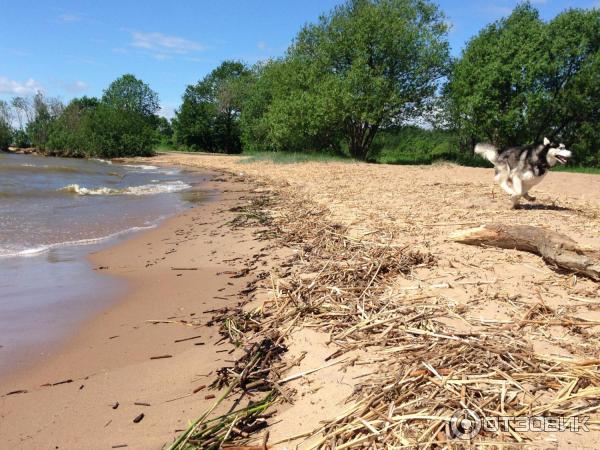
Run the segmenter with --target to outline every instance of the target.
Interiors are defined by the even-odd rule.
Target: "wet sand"
[[[214,400],[204,398],[209,394],[218,394],[205,388],[192,395],[194,390],[213,381],[214,371],[223,366],[223,360],[232,359],[231,346],[221,343],[216,327],[205,327],[212,314],[204,312],[239,302],[237,294],[247,281],[246,277],[232,278],[231,273],[242,268],[266,244],[254,240],[249,229],[234,231],[223,225],[234,216],[228,210],[240,202],[247,189],[237,184],[218,182],[211,185],[217,189],[212,199],[169,220],[156,229],[145,232],[115,246],[91,255],[90,259],[97,270],[124,279],[128,285],[128,293],[122,300],[85,324],[61,351],[47,360],[0,380],[0,440],[3,448],[36,449],[98,449],[127,444],[127,448],[158,449],[175,438],[191,419],[198,417]],[[136,424],[132,421],[143,412],[144,418]]]

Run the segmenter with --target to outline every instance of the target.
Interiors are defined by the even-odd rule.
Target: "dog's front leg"
[[[512,177],[512,184],[514,193],[511,197],[512,205],[513,209],[519,209],[519,204],[520,198],[523,196],[527,197],[527,193],[523,193],[523,185],[521,179],[518,177]]]
[[[512,208],[515,209],[519,209],[520,207],[519,202],[521,198],[521,196],[519,195],[513,195],[510,197],[512,204]]]
[[[509,180],[507,179],[505,179],[500,182],[500,185],[504,191],[512,197],[514,194],[515,196],[515,192]]]

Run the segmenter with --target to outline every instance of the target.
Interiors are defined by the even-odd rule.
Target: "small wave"
[[[98,172],[90,169],[79,167],[48,165],[43,165],[24,163],[23,164],[11,165],[0,165],[0,171],[12,173],[13,172],[24,172],[28,173],[43,172],[68,173],[80,173],[97,174]]]
[[[136,165],[126,164],[122,164],[123,167],[126,167],[136,169],[145,170],[143,171],[152,170],[158,170],[158,168],[157,166],[149,165]]]
[[[136,226],[104,236],[94,238],[90,238],[71,241],[61,242],[50,244],[24,249],[17,250],[11,249],[0,249],[0,258],[15,257],[31,257],[46,253],[53,249],[61,247],[78,246],[93,244],[101,242],[126,234],[149,229],[156,227],[156,224],[145,226]]]
[[[182,191],[191,187],[192,186],[181,181],[175,181],[171,182],[167,182],[155,184],[144,185],[126,188],[124,193],[132,195],[145,195],[163,193],[170,193]]]
[[[110,165],[114,164],[109,160],[106,160],[98,158],[91,158],[91,160],[103,163]]]
[[[93,188],[87,188],[76,184],[72,184],[59,189],[59,191],[83,195],[148,195],[164,193],[171,193],[181,191],[189,188],[192,186],[181,181],[175,181],[171,182],[166,182],[158,184],[152,184],[127,187],[128,188],[118,189],[105,187]]]
[[[160,167],[152,165],[134,164],[121,164],[120,167],[125,167],[135,172],[136,171],[148,172],[151,171],[167,175],[175,175],[181,172],[181,170],[176,168],[170,167]]]
[[[59,189],[60,192],[65,192],[77,194],[82,195],[107,195],[116,194],[120,193],[120,190],[104,187],[92,189],[81,186],[77,184],[72,184]]]

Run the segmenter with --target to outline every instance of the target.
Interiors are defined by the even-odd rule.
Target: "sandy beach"
[[[590,371],[597,371],[599,355],[596,344],[600,327],[600,299],[596,282],[552,269],[538,256],[513,250],[483,249],[449,241],[449,233],[492,221],[538,225],[566,234],[582,244],[600,249],[600,177],[552,172],[536,191],[538,202],[519,211],[509,210],[507,198],[493,185],[491,170],[444,165],[427,167],[381,166],[356,163],[322,163],[274,164],[262,161],[245,162],[243,157],[167,154],[150,159],[153,164],[169,164],[218,173],[211,182],[212,199],[169,220],[161,226],[89,257],[97,269],[128,281],[126,298],[85,324],[58,354],[0,382],[0,440],[7,448],[40,449],[163,448],[213,405],[220,392],[208,389],[218,370],[239,358],[249,343],[266,330],[278,330],[288,349],[283,361],[292,361],[278,377],[303,374],[284,386],[293,404],[281,400],[269,422],[269,448],[301,448],[333,442],[352,429],[352,438],[377,446],[377,429],[395,416],[401,430],[404,416],[441,407],[431,404],[436,378],[459,373],[463,381],[483,362],[447,359],[459,349],[438,355],[452,336],[469,336],[471,348],[488,345],[488,338],[501,346],[508,335],[538,369],[550,359],[563,375],[554,374],[555,385],[534,384],[528,371],[517,389],[546,393],[529,402],[543,412],[588,410],[593,422],[598,394],[584,389],[595,384],[593,372],[575,371],[567,361],[590,361]],[[342,284],[341,268],[329,274],[332,262],[316,263],[330,254],[312,254],[318,236],[329,229],[357,244],[356,251],[369,256],[375,241],[400,250],[415,249],[422,258],[406,269],[390,267],[390,276],[368,271],[357,295],[351,292],[353,274]],[[219,326],[206,326],[217,310],[243,302],[265,314],[255,320],[262,326],[244,335],[244,344],[238,350],[219,334]],[[411,395],[423,395],[422,400],[397,401],[387,420],[373,399],[384,376],[403,377],[414,381]],[[599,433],[591,432],[522,434],[538,448],[595,448]],[[275,193],[273,203],[261,207],[273,217],[272,222],[232,228],[228,223],[240,214],[230,210]],[[485,359],[485,376],[492,377],[489,399],[509,411],[511,401],[530,397],[497,397],[492,391],[501,384],[496,377],[510,372],[509,381],[524,375],[521,366],[497,368],[493,359]],[[582,387],[577,401],[565,397],[565,384]],[[299,309],[294,296],[300,291],[314,307]],[[260,240],[257,231],[279,232],[275,239]],[[442,422],[435,422],[430,443],[439,438]],[[367,399],[371,408],[346,412]],[[266,437],[262,431],[252,438],[259,447]],[[250,283],[257,283],[249,295],[239,295]],[[298,239],[312,235],[311,247]],[[497,392],[516,389],[510,382]],[[346,413],[345,421],[329,421]],[[505,443],[515,440],[507,433]]]
[[[213,401],[203,397],[216,394],[205,388],[194,391],[212,381],[211,376],[231,354],[232,347],[224,343],[215,347],[220,338],[215,327],[204,326],[211,316],[207,311],[238,303],[237,293],[247,282],[247,277],[231,276],[254,260],[264,243],[256,242],[247,230],[232,232],[223,225],[233,217],[227,210],[239,204],[241,195],[248,195],[251,185],[214,182],[205,187],[212,192],[206,202],[169,220],[158,228],[138,235],[116,246],[89,256],[96,269],[126,280],[129,287],[127,295],[114,306],[88,322],[69,340],[68,344],[49,359],[0,381],[0,439],[4,448],[98,449],[127,444],[129,448],[160,448],[186,426],[187,420],[201,414]],[[138,423],[132,423],[142,412],[145,417]],[[5,395],[23,389],[26,393]]]

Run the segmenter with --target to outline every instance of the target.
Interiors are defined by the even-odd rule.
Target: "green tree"
[[[477,140],[487,140],[501,146],[506,146],[538,142],[546,136],[573,144],[586,135],[590,141],[592,134],[600,138],[598,123],[600,108],[600,10],[567,10],[548,23],[540,19],[538,11],[528,3],[516,7],[510,16],[486,27],[468,43],[460,58],[454,64],[446,92],[450,117],[466,145],[472,147]],[[579,157],[586,157],[578,151]]]
[[[0,151],[4,151],[8,149],[9,146],[12,142],[13,137],[12,122],[12,114],[10,106],[6,101],[0,100]]]
[[[368,159],[373,139],[379,130],[392,125],[398,125],[419,115],[432,99],[441,79],[445,75],[448,56],[447,27],[443,16],[435,5],[425,0],[349,0],[320,18],[318,23],[305,26],[296,37],[284,60],[267,69],[267,74],[278,79],[261,125],[274,148],[298,148],[304,145],[311,145],[319,139],[324,139],[327,146],[339,136],[346,142],[351,156],[361,159]]]
[[[130,75],[126,75],[113,82],[105,92],[102,100],[85,97],[73,100],[62,111],[50,102],[47,113],[40,109],[39,117],[54,116],[54,111],[60,111],[59,115],[51,120],[46,147],[49,154],[78,157],[103,157],[148,156],[153,153],[152,149],[157,140],[160,120],[154,113],[158,110],[158,100],[156,94],[143,82]]]
[[[173,121],[173,125],[176,143],[195,150],[202,150],[229,153],[237,153],[241,151],[240,132],[238,121],[240,115],[242,86],[245,80],[249,75],[249,71],[243,63],[236,61],[225,61],[197,84],[188,86],[183,96],[183,102]]]
[[[244,148],[249,151],[326,151],[334,153],[339,152],[343,126],[339,113],[328,92],[324,96],[321,88],[317,88],[320,82],[320,75],[315,66],[307,66],[298,58],[285,58],[257,65],[253,71],[253,76],[245,87],[240,123]]]
[[[157,113],[160,108],[158,94],[150,88],[148,84],[130,74],[125,74],[112,82],[104,92],[102,102],[114,108],[139,114],[145,117],[150,117]]]
[[[42,92],[38,92],[33,98],[33,120],[27,124],[27,131],[31,144],[35,147],[42,150],[46,148],[53,122],[63,113],[64,105],[57,99],[49,98],[45,98]]]
[[[48,153],[61,156],[82,157],[101,157],[148,156],[152,155],[152,148],[156,141],[156,132],[152,125],[148,123],[148,118],[134,112],[118,109],[96,99],[83,97],[85,98],[72,100],[61,116],[53,124],[48,143]]]
[[[83,97],[74,99],[67,105],[61,115],[52,124],[48,140],[47,147],[50,153],[57,154],[62,156],[77,157],[92,156],[89,150],[89,133],[86,133],[86,129],[83,125],[99,105],[100,103],[97,98]]]

